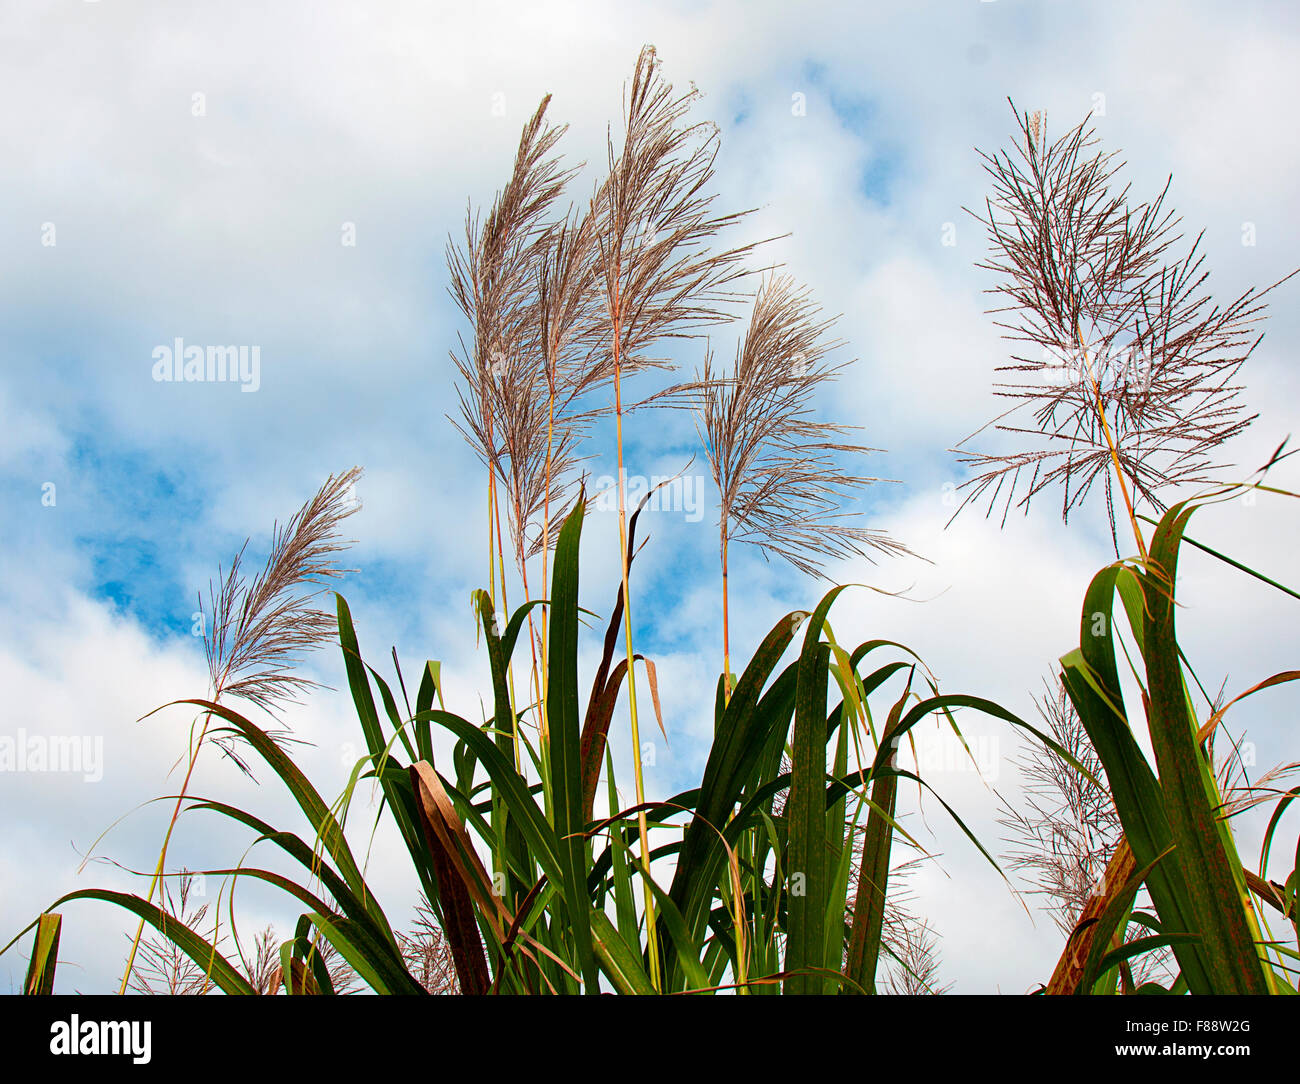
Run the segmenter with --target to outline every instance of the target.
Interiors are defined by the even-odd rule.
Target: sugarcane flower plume
[[[844,502],[878,479],[847,473],[838,465],[842,457],[863,455],[874,450],[848,441],[849,427],[816,420],[815,397],[851,363],[830,361],[827,356],[843,344],[826,336],[835,321],[821,319],[821,310],[789,275],[766,276],[756,295],[751,320],[730,366],[718,366],[710,350],[698,378],[700,400],[698,426],[720,497],[720,523],[724,546],[733,541],[755,545],[767,556],[781,557],[802,571],[819,576],[825,559],[877,553],[904,554],[908,549],[882,531],[855,525],[850,514],[838,511]]]
[[[590,212],[599,225],[595,235],[597,283],[607,322],[610,349],[597,358],[593,378],[606,383],[630,375],[651,368],[673,369],[673,361],[656,350],[669,340],[693,339],[709,327],[733,321],[740,296],[734,287],[751,272],[744,262],[759,242],[739,243],[723,250],[711,244],[720,234],[739,224],[751,211],[726,213],[716,210],[716,194],[709,190],[715,174],[720,135],[715,124],[690,121],[689,114],[701,96],[694,86],[679,92],[664,78],[654,47],[642,49],[625,95],[622,139],[616,144],[612,134],[607,138],[608,174],[593,195]],[[691,390],[683,385],[634,405],[682,405]]]
[[[991,253],[978,267],[996,276],[991,292],[1004,304],[990,310],[1016,353],[997,371],[1008,374],[995,393],[1012,401],[1009,409],[978,432],[993,428],[1023,438],[1024,450],[994,453],[969,450],[973,434],[957,446],[963,464],[974,469],[961,506],[988,497],[988,514],[1001,503],[1003,523],[1012,505],[1027,510],[1034,496],[1059,483],[1065,519],[1101,478],[1114,537],[1113,465],[1117,464],[1136,504],[1163,511],[1162,492],[1175,486],[1209,483],[1224,466],[1218,449],[1254,421],[1240,401],[1239,370],[1258,342],[1265,296],[1284,279],[1261,291],[1251,288],[1226,305],[1216,303],[1206,288],[1208,276],[1200,236],[1184,248],[1180,217],[1165,205],[1170,182],[1149,202],[1136,202],[1118,178],[1123,166],[1115,152],[1103,152],[1088,119],[1050,143],[1044,114],[1017,114],[1019,130],[1011,149],[980,154],[993,186],[981,212],[968,211],[985,227]]]
[[[547,504],[564,507],[573,484],[574,450],[586,420],[568,415],[572,395],[562,400],[556,416],[552,391],[567,378],[574,329],[592,303],[591,230],[583,224],[555,226],[547,218],[575,170],[563,168],[553,151],[566,128],[546,123],[547,96],[523,129],[509,181],[496,197],[486,222],[467,212],[463,243],[447,245],[451,296],[472,329],[472,340],[451,355],[460,377],[457,388],[461,417],[452,421],[475,453],[502,483],[515,554],[528,557],[544,544],[541,535],[528,533]]]
[[[314,605],[327,584],[350,571],[338,566],[335,556],[353,543],[339,537],[340,524],[359,507],[354,487],[362,472],[357,466],[339,475],[331,475],[312,498],[283,525],[276,523],[266,564],[249,580],[243,568],[246,541],[220,579],[220,586],[209,584],[209,602],[204,617],[204,644],[214,703],[238,698],[273,715],[318,683],[291,672],[303,653],[334,639],[335,615]],[[217,738],[219,746],[242,767],[234,739],[225,734]],[[288,733],[274,730],[272,737],[283,740]]]

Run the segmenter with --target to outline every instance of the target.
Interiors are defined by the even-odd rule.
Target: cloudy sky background
[[[0,732],[102,736],[103,780],[20,772],[0,777],[0,944],[60,895],[78,886],[139,887],[123,870],[87,855],[152,870],[168,809],[145,801],[177,788],[189,717],[177,708],[137,723],[154,706],[207,690],[201,644],[190,633],[196,595],[246,539],[263,555],[273,521],[288,517],[332,471],[365,466],[347,593],[366,655],[378,666],[395,645],[409,678],[427,657],[443,660],[449,707],[472,716],[487,688],[485,657],[475,650],[469,591],[482,584],[483,472],[444,415],[456,410],[448,352],[460,327],[447,296],[443,244],[504,180],[522,124],[548,91],[570,160],[597,163],[639,46],[655,43],[671,80],[706,93],[699,114],[722,128],[717,190],[726,209],[756,207],[747,236],[791,235],[768,249],[816,293],[858,361],[823,405],[829,418],[864,427],[872,472],[902,484],[876,487],[860,512],[933,562],[846,563],[833,577],[908,593],[921,603],[850,590],[832,612],[840,641],[885,637],[912,645],[951,690],[983,694],[1028,717],[1056,658],[1076,643],[1082,590],[1112,552],[1100,500],[1063,526],[1049,496],[1002,529],[970,509],[945,531],[961,469],[948,449],[996,414],[991,371],[1006,355],[985,309],[982,234],[961,208],[980,203],[986,188],[974,148],[1003,145],[1014,123],[1008,103],[1043,109],[1058,134],[1090,111],[1108,148],[1122,150],[1139,199],[1175,176],[1170,199],[1204,241],[1218,299],[1270,283],[1300,263],[1294,197],[1300,147],[1288,131],[1300,62],[1300,15],[1281,4],[1144,3],[716,4],[126,3],[30,0],[0,15],[0,503]],[[655,513],[633,578],[638,647],[657,658],[669,739],[647,775],[652,796],[665,797],[699,781],[720,651],[714,492],[701,518]],[[908,821],[938,858],[912,880],[917,906],[942,938],[942,979],[959,992],[1022,992],[1048,977],[1062,939],[1031,898],[1022,904],[931,801]],[[1294,663],[1294,603],[1190,553],[1180,583],[1184,644],[1206,684],[1236,692]],[[1229,450],[1237,478],[1261,463],[1300,416],[1294,281],[1275,294],[1268,335],[1244,374],[1256,425]],[[1200,513],[1192,534],[1289,581],[1295,502],[1262,499]],[[105,904],[66,907],[59,991],[115,989],[133,920]],[[739,553],[733,563],[733,657],[742,660],[782,613],[812,606],[821,589],[788,569]],[[992,850],[1001,846],[996,791],[1015,802],[1017,739],[973,716],[967,732],[998,756],[987,781],[958,763],[931,779]],[[307,772],[328,799],[341,791],[360,736],[345,692],[322,691],[291,715]],[[154,382],[152,351],[173,341],[261,346],[261,388]],[[629,473],[672,474],[699,453],[692,420],[658,413],[628,423]],[[1295,756],[1294,693],[1269,691],[1230,718],[1265,766]],[[273,780],[258,787],[207,755],[191,791],[246,805],[270,821],[301,827]],[[595,512],[584,531],[583,605],[606,615],[617,581],[616,517]],[[170,862],[198,868],[238,863],[248,840],[199,813],[177,828]],[[390,914],[408,913],[416,890],[395,840],[380,832],[370,862]],[[293,904],[241,885],[237,899],[244,936],[270,921],[287,936]],[[304,672],[342,689],[337,651],[312,656]],[[27,946],[0,959],[0,990],[20,986]],[[596,473],[612,471],[610,446],[593,445]],[[615,747],[630,785],[625,717]],[[1258,827],[1246,826],[1245,857],[1257,855]],[[729,356],[735,332],[722,329],[713,346]],[[678,355],[694,366],[703,342]]]

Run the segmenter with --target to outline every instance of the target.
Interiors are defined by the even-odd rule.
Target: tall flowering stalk
[[[1004,453],[966,452],[963,462],[975,469],[963,505],[987,495],[990,511],[1002,501],[1004,520],[1013,504],[1026,510],[1036,494],[1060,484],[1064,520],[1101,478],[1115,550],[1119,552],[1114,494],[1118,489],[1143,568],[1160,583],[1169,578],[1161,565],[1151,562],[1137,511],[1142,503],[1163,512],[1165,491],[1212,481],[1224,464],[1215,453],[1254,421],[1240,401],[1239,371],[1259,342],[1265,296],[1290,275],[1261,291],[1252,287],[1224,306],[1209,294],[1200,235],[1183,248],[1179,217],[1165,205],[1170,182],[1149,202],[1132,201],[1128,185],[1118,186],[1116,153],[1097,150],[1097,137],[1087,119],[1051,143],[1042,113],[1017,114],[1018,134],[1011,150],[981,154],[993,186],[982,213],[971,212],[985,227],[992,255],[979,266],[997,276],[991,291],[1007,303],[992,312],[1018,351],[1000,371],[1015,374],[997,388],[1013,405],[990,424],[1033,443],[1030,449]],[[1068,993],[1080,979],[1093,936],[1089,927],[1136,870],[1128,839],[1121,838],[1110,855],[1100,895],[1090,898],[1082,913],[1081,934],[1063,956],[1047,990]],[[1244,889],[1240,897],[1246,926],[1259,933],[1254,908]]]
[[[878,479],[845,473],[838,464],[841,456],[866,454],[874,449],[846,442],[848,427],[815,420],[815,397],[851,363],[831,363],[826,358],[843,343],[826,338],[834,320],[820,320],[820,310],[788,275],[772,275],[758,289],[749,326],[729,367],[716,367],[710,350],[699,375],[700,400],[698,425],[720,499],[719,518],[725,697],[731,692],[729,620],[729,548],[733,542],[755,545],[768,557],[782,558],[804,573],[820,575],[824,560],[876,552],[901,554],[909,551],[884,532],[852,524],[853,515],[838,511],[847,500]]]
[[[540,409],[545,400],[537,322],[537,275],[549,238],[548,216],[574,171],[563,169],[553,151],[566,128],[546,123],[547,95],[523,129],[509,182],[497,195],[485,222],[467,210],[463,242],[446,246],[452,298],[472,329],[472,341],[451,354],[462,380],[458,386],[461,420],[452,420],[488,470],[490,594],[497,609],[496,576],[501,578],[500,609],[508,610],[502,521],[508,519],[513,549],[526,590],[526,563],[532,544],[526,539],[528,523],[544,501],[551,499],[549,473],[544,484],[537,464],[558,458],[563,468],[570,462],[572,445],[567,437],[554,449],[549,438],[543,444]],[[534,648],[533,680],[540,700],[540,678]],[[517,767],[523,764],[515,734]]]
[[[335,617],[313,605],[325,584],[349,571],[338,567],[334,557],[351,544],[337,535],[343,520],[358,508],[354,486],[362,471],[355,467],[339,476],[331,475],[316,494],[284,525],[275,525],[270,553],[263,569],[249,582],[243,571],[241,547],[217,590],[210,588],[204,630],[204,646],[210,674],[212,703],[240,699],[271,714],[317,684],[292,672],[301,654],[334,639]],[[181,811],[201,749],[209,735],[212,715],[204,715],[196,738],[191,743],[187,768],[160,850],[146,900],[151,900],[163,875],[170,840]],[[133,939],[119,993],[126,993],[145,925],[141,920]],[[243,769],[237,740],[225,734],[213,740]]]
[[[592,199],[592,213],[601,222],[597,238],[597,280],[604,305],[616,428],[618,483],[618,522],[624,606],[623,624],[637,804],[644,802],[630,597],[623,422],[629,406],[624,400],[624,379],[648,368],[671,368],[671,362],[650,352],[666,340],[691,337],[705,327],[732,319],[730,285],[746,273],[741,261],[754,247],[750,244],[718,252],[709,244],[722,229],[739,221],[743,213],[719,214],[706,190],[714,174],[718,143],[717,127],[685,120],[700,95],[694,88],[679,94],[663,79],[653,47],[642,49],[625,95],[622,141],[616,148],[612,134],[608,140],[608,175]],[[643,809],[638,815],[652,978],[658,989],[660,968],[650,885],[647,819]]]

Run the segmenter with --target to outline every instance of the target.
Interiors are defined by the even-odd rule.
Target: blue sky
[[[887,636],[914,645],[951,689],[985,694],[1022,713],[1076,630],[1083,587],[1110,555],[1108,531],[1096,504],[1063,527],[1049,498],[1002,530],[967,512],[947,531],[946,488],[965,478],[948,449],[993,416],[992,371],[1006,354],[985,309],[982,237],[963,211],[986,191],[974,148],[999,146],[1012,130],[1008,95],[1062,131],[1092,109],[1106,146],[1123,151],[1136,192],[1150,194],[1173,172],[1172,200],[1204,242],[1218,297],[1273,281],[1300,262],[1293,194],[1300,150],[1287,136],[1300,59],[1298,14],[1280,4],[1079,4],[965,0],[917,4],[445,4],[127,4],[28,2],[0,19],[0,136],[8,162],[0,178],[0,503],[0,677],[7,691],[0,729],[103,734],[106,778],[91,788],[48,777],[2,780],[8,833],[0,833],[0,920],[12,933],[71,886],[127,879],[102,864],[77,876],[78,857],[121,815],[175,783],[166,775],[184,748],[184,718],[135,720],[167,699],[204,692],[202,651],[189,632],[196,595],[249,537],[251,556],[331,471],[365,466],[346,593],[376,664],[396,645],[409,678],[424,658],[441,658],[466,715],[486,687],[468,599],[482,577],[483,472],[445,416],[456,409],[449,355],[459,329],[446,289],[444,243],[505,178],[522,123],[548,91],[569,159],[596,163],[640,44],[657,44],[669,79],[706,92],[698,114],[722,127],[717,192],[726,208],[756,207],[745,236],[792,234],[769,248],[833,315],[855,365],[822,405],[828,418],[864,427],[869,471],[902,483],[872,488],[860,512],[933,561],[841,566],[834,575],[933,600],[923,604],[852,592],[836,610],[841,639]],[[658,657],[669,735],[649,782],[663,796],[698,779],[720,646],[714,494],[700,523],[668,511],[645,517],[651,540],[633,574],[638,643]],[[997,876],[927,809],[938,861],[915,881],[921,909],[943,937],[944,977],[962,991],[1027,989],[1049,971],[1059,941],[1047,917],[1027,915]],[[1293,615],[1267,594],[1189,562],[1190,642],[1205,648],[1210,678],[1236,688],[1292,664]],[[1250,468],[1297,426],[1295,283],[1276,295],[1267,338],[1246,372],[1247,398],[1261,418],[1231,451]],[[742,658],[782,613],[814,602],[819,586],[752,554],[733,560],[734,653]],[[181,336],[189,343],[258,345],[261,387],[154,383],[152,350]],[[1297,514],[1268,502],[1205,515],[1205,537],[1281,575]],[[324,792],[345,782],[340,749],[356,737],[343,696],[323,691],[291,716]],[[700,453],[691,419],[654,412],[628,422],[630,472],[671,475]],[[87,990],[109,989],[123,954],[101,931],[129,923],[84,903],[69,912],[65,948]],[[618,575],[613,516],[593,515],[584,532],[583,605],[606,615]],[[153,863],[161,816],[152,806],[131,815],[96,851],[131,866]],[[1286,692],[1241,719],[1268,763],[1294,756],[1280,721],[1296,703]],[[955,772],[942,793],[996,843],[996,803],[985,783]],[[231,840],[196,821],[173,854],[190,865],[231,861]],[[201,770],[203,786],[284,812],[284,803],[214,762]],[[374,866],[396,900],[411,900],[397,856],[380,840]],[[307,672],[339,687],[339,660],[328,650],[308,660]],[[249,894],[255,919],[291,923],[282,902]],[[592,474],[613,473],[609,435],[599,432]],[[677,351],[685,369],[699,363],[702,342]],[[15,984],[23,961],[9,953],[0,969]],[[1008,767],[995,784],[1013,798],[1018,780]],[[713,346],[729,356],[735,333],[722,330]],[[1243,223],[1256,225],[1257,244],[1241,245]]]

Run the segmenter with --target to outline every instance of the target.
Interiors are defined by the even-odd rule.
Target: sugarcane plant
[[[961,744],[963,719],[980,712],[1028,736],[1088,795],[1114,804],[1102,884],[1083,900],[1047,992],[1294,993],[1300,947],[1274,935],[1259,904],[1297,928],[1297,871],[1270,880],[1268,864],[1296,789],[1276,775],[1249,803],[1273,802],[1257,873],[1242,866],[1229,817],[1243,807],[1214,776],[1213,745],[1232,704],[1300,676],[1280,672],[1227,699],[1208,697],[1179,646],[1175,618],[1177,561],[1187,545],[1300,599],[1300,594],[1186,536],[1193,510],[1244,492],[1294,497],[1265,480],[1284,448],[1255,477],[1161,504],[1168,488],[1213,480],[1212,451],[1248,424],[1233,380],[1252,348],[1264,290],[1219,309],[1206,294],[1199,247],[1171,263],[1177,222],[1158,200],[1133,206],[1084,124],[1049,145],[1042,116],[1024,114],[1015,151],[985,157],[995,184],[984,213],[1007,333],[1044,351],[1012,359],[1020,380],[998,389],[1035,420],[997,420],[1005,435],[1046,441],[1032,451],[967,452],[969,498],[1022,505],[1059,483],[1066,517],[1101,478],[1118,557],[1117,492],[1138,552],[1099,571],[1084,598],[1078,647],[1060,658],[1063,691],[1086,738],[1032,724],[981,696],[947,693],[919,655],[885,637],[841,645],[829,619],[844,585],[776,620],[733,680],[724,585],[722,674],[693,701],[714,732],[697,787],[652,801],[642,779],[634,666],[656,672],[634,649],[629,587],[641,511],[625,505],[623,418],[635,406],[696,404],[720,503],[719,544],[724,578],[730,542],[745,542],[814,574],[831,558],[903,553],[902,545],[842,513],[866,481],[839,464],[866,450],[817,414],[816,394],[839,372],[819,309],[784,275],[763,280],[733,366],[716,368],[708,351],[696,381],[625,397],[629,377],[674,367],[655,351],[729,319],[752,245],[717,251],[711,242],[737,218],[711,208],[716,131],[685,121],[696,95],[674,93],[643,50],[624,100],[624,129],[586,211],[553,211],[575,172],[560,164],[545,99],[524,130],[511,177],[483,222],[468,214],[464,242],[449,246],[453,298],[472,330],[454,357],[462,383],[459,427],[487,467],[489,578],[473,595],[475,634],[486,655],[487,706],[474,713],[448,704],[437,659],[426,660],[411,700],[395,650],[389,679],[369,661],[343,593],[329,615],[312,601],[332,578],[355,471],[331,479],[274,538],[266,571],[247,583],[236,561],[213,596],[207,695],[163,706],[196,718],[188,770],[205,743],[264,766],[295,801],[303,823],[286,825],[181,786],[158,864],[144,894],[86,887],[57,899],[0,952],[33,934],[26,992],[53,992],[65,906],[84,899],[117,905],[154,929],[145,954],[200,991],[330,995],[355,982],[378,993],[850,993],[936,988],[923,920],[900,933],[898,843],[927,854],[905,826],[909,795],[931,794],[997,874],[998,863],[923,773],[912,742],[923,724],[950,730]],[[619,477],[619,578],[584,711],[580,706],[579,552],[589,498],[579,472],[583,442],[602,414],[613,416]],[[305,777],[274,711],[310,685],[289,664],[335,633],[364,747],[335,801]],[[215,816],[250,840],[230,866],[192,872],[221,880],[231,916],[227,931],[204,928],[165,890],[167,843],[180,816]],[[390,817],[409,861],[414,932],[389,919],[353,843]],[[298,914],[291,938],[232,959],[226,946],[240,944],[233,892],[242,877],[278,889]],[[621,800],[609,738],[623,684],[630,704],[635,801]],[[522,636],[530,645],[533,703],[520,703],[512,678]],[[1136,965],[1148,953],[1164,952],[1178,970],[1167,986]],[[511,611],[506,592],[508,533],[525,601]],[[1121,657],[1140,688],[1136,706],[1119,681]],[[527,589],[529,561],[542,558],[540,597]],[[359,793],[383,796],[369,825]],[[295,873],[258,864],[268,847]],[[1155,763],[1136,741],[1144,722]]]
[[[485,221],[467,209],[463,241],[446,245],[451,297],[471,329],[469,343],[462,341],[450,357],[461,378],[457,386],[461,417],[452,421],[487,469],[489,596],[495,605],[509,606],[502,522],[508,520],[514,561],[528,600],[527,561],[551,542],[547,534],[529,537],[529,529],[539,512],[563,496],[571,480],[575,446],[584,417],[562,418],[556,438],[553,368],[536,364],[548,328],[538,323],[537,270],[553,249],[550,213],[576,170],[564,168],[553,151],[565,128],[546,123],[547,96],[523,128],[510,179],[496,197]],[[533,644],[534,693],[540,701],[540,675]],[[544,412],[549,420],[544,444],[540,422]],[[509,679],[514,697],[513,671]]]
[[[965,452],[964,463],[975,468],[963,505],[986,496],[990,507],[1023,508],[1048,487],[1060,486],[1065,520],[1101,478],[1112,539],[1119,555],[1117,491],[1138,552],[1098,573],[1085,598],[1079,647],[1061,658],[1063,686],[1103,766],[1123,833],[1046,989],[1053,994],[1093,990],[1102,975],[1112,986],[1120,964],[1143,952],[1169,949],[1180,967],[1171,989],[1226,993],[1294,992],[1285,948],[1265,939],[1207,750],[1225,709],[1216,710],[1178,646],[1175,631],[1176,570],[1188,519],[1197,506],[1263,487],[1262,480],[1217,486],[1166,508],[1163,493],[1214,484],[1226,466],[1211,454],[1253,422],[1240,399],[1239,370],[1258,344],[1265,296],[1291,276],[1219,306],[1208,292],[1200,236],[1179,254],[1181,220],[1165,205],[1169,181],[1153,200],[1137,203],[1117,181],[1116,153],[1100,151],[1088,119],[1050,143],[1042,113],[1024,113],[1012,150],[982,154],[993,188],[977,217],[986,229],[992,255],[979,266],[994,274],[998,324],[1019,350],[1002,370],[1015,375],[996,389],[1013,405],[993,423],[999,431],[1040,444],[1028,450]],[[1116,664],[1124,625],[1131,631],[1134,651],[1121,647],[1141,688],[1141,711],[1126,710]],[[1134,739],[1132,718],[1144,719],[1157,762],[1153,770]],[[1156,914],[1133,910],[1134,894],[1145,884]],[[1289,672],[1268,678],[1241,696],[1300,676]],[[1122,932],[1133,921],[1150,934],[1127,942]],[[1193,684],[1206,701],[1203,722],[1192,698]],[[1123,601],[1122,621],[1111,620],[1117,594]],[[1140,512],[1143,506],[1163,514],[1158,521]],[[1263,471],[1283,457],[1280,447]],[[1149,542],[1141,522],[1155,527]]]
[[[493,688],[493,716],[479,724],[443,708],[436,663],[427,663],[412,706],[364,659],[347,602],[336,595],[338,639],[367,753],[355,764],[341,798],[329,804],[273,736],[227,703],[197,698],[175,704],[212,717],[211,739],[234,742],[265,765],[291,794],[306,820],[306,834],[215,799],[186,798],[184,814],[213,813],[290,858],[300,871],[298,879],[252,863],[195,872],[226,880],[229,894],[244,876],[277,887],[302,908],[294,935],[278,949],[285,993],[337,993],[327,959],[334,951],[360,983],[379,993],[427,993],[404,935],[394,929],[347,837],[357,787],[375,785],[404,842],[420,892],[450,949],[458,989],[463,993],[809,991],[871,992],[881,954],[892,952],[883,932],[889,841],[897,826],[896,781],[928,782],[897,764],[898,743],[927,718],[957,729],[959,709],[981,710],[1050,742],[1033,727],[981,698],[941,694],[919,660],[885,640],[868,641],[849,651],[835,643],[827,618],[841,587],[830,590],[813,611],[789,613],[775,624],[743,671],[731,699],[714,704],[716,737],[699,787],[664,800],[620,809],[612,761],[603,741],[613,713],[608,666],[617,647],[618,612],[612,611],[604,656],[584,720],[578,709],[578,554],[584,510],[579,496],[558,537],[550,595],[548,729],[538,747],[518,729],[506,677],[530,608],[520,606],[501,630],[485,591],[478,610]],[[40,919],[29,987],[52,988],[61,906],[88,898],[127,908],[193,962],[210,985],[228,994],[259,993],[248,967],[224,955],[219,944],[147,897],[91,887],[62,896]],[[651,856],[677,859],[670,885],[659,885],[633,851],[639,811],[675,838]],[[656,983],[650,964],[650,922],[658,922],[663,969]],[[638,877],[655,897],[654,913],[637,906]],[[594,807],[603,767],[609,803],[603,816]],[[871,705],[893,678],[886,719]],[[533,769],[526,776],[513,762],[518,738]],[[864,842],[855,852],[856,825],[869,809]],[[453,747],[450,757],[434,755],[446,738]],[[774,798],[789,788],[789,801],[774,809]],[[796,658],[779,665],[793,644]]]
[[[841,457],[863,455],[874,450],[847,442],[848,428],[816,419],[816,396],[852,362],[831,363],[827,357],[843,343],[826,338],[834,321],[820,319],[820,309],[789,275],[773,275],[764,280],[755,297],[751,318],[730,367],[716,367],[712,351],[707,351],[697,381],[699,400],[697,423],[719,498],[719,554],[721,570],[724,695],[730,696],[729,554],[732,543],[749,544],[809,575],[821,575],[825,560],[882,553],[901,555],[909,551],[885,532],[856,525],[857,516],[840,510],[854,495],[878,479],[849,474],[838,465]]]
[[[468,216],[464,246],[448,246],[454,298],[473,329],[473,342],[454,357],[461,376],[462,432],[489,468],[489,518],[496,512],[495,564],[501,575],[501,608],[507,609],[497,479],[505,490],[516,563],[528,602],[527,563],[540,554],[544,579],[553,543],[551,508],[564,506],[575,478],[579,447],[593,421],[608,413],[614,416],[626,687],[632,736],[634,781],[639,801],[644,795],[631,597],[624,435],[624,416],[642,407],[681,405],[684,385],[675,385],[629,400],[625,382],[642,372],[672,370],[673,361],[654,352],[665,343],[693,337],[709,326],[732,319],[729,285],[749,272],[742,262],[752,243],[719,250],[710,243],[745,213],[719,213],[709,192],[718,145],[716,127],[689,119],[699,91],[676,92],[663,76],[653,47],[642,49],[624,95],[621,140],[607,139],[607,173],[596,186],[585,213],[572,209],[556,222],[545,219],[576,170],[564,170],[551,152],[564,130],[544,126],[545,101],[523,132],[512,176],[482,230]],[[538,724],[547,726],[546,667],[536,660],[547,653],[549,614],[544,611],[542,639],[532,647]],[[641,861],[648,861],[648,828],[641,824]],[[496,603],[495,575],[489,577],[491,600]],[[598,401],[605,390],[613,402]]]
[[[356,467],[327,479],[315,495],[284,525],[276,524],[266,565],[249,581],[242,566],[244,548],[235,555],[225,575],[219,575],[220,590],[210,584],[208,607],[199,599],[205,653],[210,677],[209,701],[216,703],[242,701],[273,716],[317,684],[292,672],[301,654],[319,647],[329,639],[332,625],[329,615],[316,605],[324,586],[349,571],[338,566],[336,556],[351,544],[338,535],[343,521],[357,510],[356,486],[362,472]],[[204,712],[193,721],[185,772],[161,846],[145,901],[162,887],[169,844],[185,802],[198,758],[205,743],[214,744],[243,769],[238,736],[211,732],[212,715]],[[126,993],[145,926],[142,918],[132,941],[119,992]],[[277,729],[268,733],[272,741],[290,740],[288,732]]]

